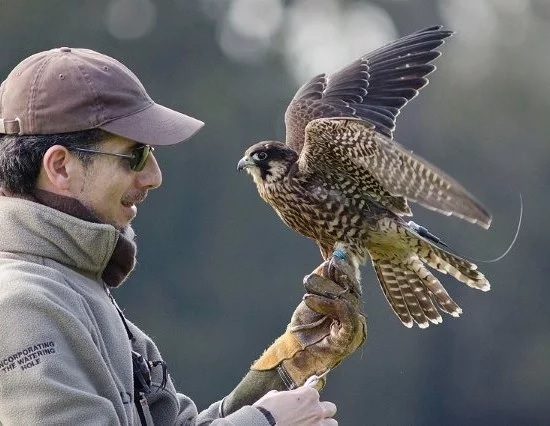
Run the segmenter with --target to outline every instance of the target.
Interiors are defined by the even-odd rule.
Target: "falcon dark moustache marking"
[[[430,63],[441,54],[436,50],[452,32],[436,27],[430,27],[402,38],[362,57],[331,75],[321,74],[302,86],[292,100],[285,114],[286,142],[263,141],[250,147],[238,164],[238,170],[246,169],[253,178],[261,197],[273,207],[284,223],[301,234],[316,240],[325,260],[336,250],[346,254],[357,268],[370,257],[387,300],[403,324],[410,328],[415,323],[423,328],[443,320],[437,308],[454,316],[463,312],[427,267],[449,274],[471,287],[485,291],[490,289],[489,283],[474,264],[438,246],[437,237],[427,238],[421,227],[404,219],[412,214],[408,204],[409,200],[446,215],[452,215],[488,228],[492,219],[488,211],[455,180],[392,140],[396,117],[400,111],[428,82],[426,76],[436,68]]]

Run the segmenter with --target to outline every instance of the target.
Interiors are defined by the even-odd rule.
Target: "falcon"
[[[331,75],[319,74],[299,89],[286,110],[286,143],[275,141],[262,141],[247,149],[237,168],[246,171],[252,176],[260,195],[290,228],[316,241],[325,260],[333,254],[347,258],[358,268],[370,258],[387,301],[402,323],[409,328],[416,323],[421,329],[443,322],[439,310],[456,317],[463,312],[428,268],[450,275],[473,288],[485,291],[490,289],[489,282],[473,263],[449,251],[441,240],[424,228],[405,218],[412,216],[409,201],[449,216],[455,216],[486,228],[490,226],[491,214],[455,180],[393,140],[396,118],[401,110],[428,82],[426,76],[436,68],[431,62],[441,54],[437,49],[453,33],[436,26],[415,32],[367,54]]]

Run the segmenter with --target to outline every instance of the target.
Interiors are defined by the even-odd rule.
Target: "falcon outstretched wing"
[[[323,74],[317,76],[300,88],[289,105],[285,113],[286,135],[286,143],[299,154],[304,143],[304,129],[312,119],[328,117],[355,117],[365,119],[375,124],[379,132],[391,138],[395,127],[395,120],[402,107],[417,95],[419,90],[428,83],[427,75],[435,70],[435,66],[429,63],[440,55],[439,51],[433,50],[444,44],[444,39],[452,35],[452,31],[442,30],[440,26],[434,26],[413,33],[371,52],[331,75]]]
[[[324,182],[325,186],[340,191],[355,204],[361,203],[361,199],[373,200],[397,214],[410,214],[406,201],[408,199],[443,214],[456,216],[486,228],[490,225],[491,217],[486,209],[456,181],[426,161],[387,137],[379,133],[373,124],[356,118],[323,118],[310,121],[305,130],[305,143],[298,161],[299,170],[309,181]]]

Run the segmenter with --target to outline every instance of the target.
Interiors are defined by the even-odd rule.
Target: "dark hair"
[[[100,129],[91,129],[77,132],[43,135],[0,135],[0,187],[14,194],[26,195],[32,193],[39,175],[42,160],[45,153],[49,148],[55,145],[62,145],[69,149],[77,147],[84,148],[94,148],[110,134]],[[91,163],[91,154],[77,151],[73,151],[81,160],[85,166]]]

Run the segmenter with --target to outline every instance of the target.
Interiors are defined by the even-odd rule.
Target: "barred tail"
[[[430,322],[435,324],[442,323],[442,318],[438,309],[451,315],[457,317],[462,313],[462,309],[456,304],[436,277],[428,270],[427,266],[444,273],[448,273],[469,286],[487,292],[490,288],[489,283],[482,273],[477,270],[477,266],[469,261],[440,248],[400,224],[393,222],[386,230],[386,237],[391,236],[387,241],[399,244],[388,245],[382,249],[380,247],[369,250],[375,270],[385,296],[393,310],[405,326],[411,328],[415,322],[421,328],[427,328]]]

